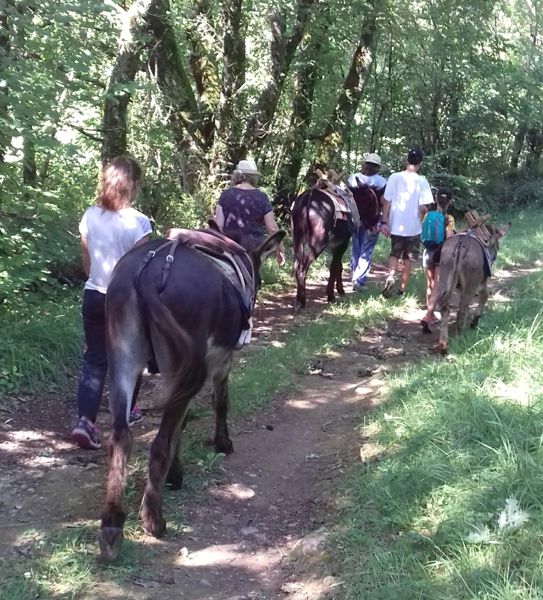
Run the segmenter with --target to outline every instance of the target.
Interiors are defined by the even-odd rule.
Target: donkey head
[[[490,225],[485,225],[490,234],[490,239],[488,242],[488,246],[492,255],[495,257],[499,249],[499,243],[500,239],[504,237],[507,233],[511,227],[511,223],[507,223],[509,224],[499,227],[495,227]]]
[[[255,273],[255,295],[261,285],[260,268],[262,264],[270,255],[276,251],[286,234],[286,231],[279,230],[266,239],[259,247],[249,252],[254,265]]]

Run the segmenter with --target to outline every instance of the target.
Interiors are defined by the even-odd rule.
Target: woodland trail
[[[348,346],[314,358],[304,373],[297,374],[294,388],[274,399],[266,409],[233,421],[230,432],[236,452],[208,471],[202,484],[183,492],[166,492],[165,517],[171,522],[173,513],[181,512],[183,526],[169,532],[161,541],[140,533],[133,543],[138,561],[120,581],[113,582],[106,572],[98,571],[96,584],[78,597],[86,600],[108,598],[112,599],[269,600],[283,598],[320,600],[342,597],[341,582],[334,571],[336,556],[327,536],[341,506],[345,471],[372,458],[372,448],[362,440],[358,428],[364,416],[384,398],[386,373],[428,356],[436,337],[422,335],[419,323],[422,310],[380,328],[369,329]],[[18,404],[8,419],[3,418],[0,431],[2,528],[0,543],[0,567],[13,568],[39,550],[39,541],[46,534],[99,516],[103,488],[105,450],[94,453],[78,451],[65,437],[71,423],[71,407],[52,396]],[[306,317],[295,316],[287,305],[291,297],[282,296],[260,306],[256,331],[256,345],[280,341],[287,320],[309,318],[321,309],[315,298],[323,291],[320,287],[311,291],[311,309]],[[145,455],[160,417],[155,409],[156,378],[145,381],[141,405],[146,419],[134,428],[136,453]],[[189,422],[185,445],[195,429],[211,433],[212,419],[205,417],[199,423]],[[374,281],[381,282],[384,273],[377,270]],[[29,530],[36,531],[35,536],[21,535]],[[107,425],[108,415],[101,415],[101,422]]]

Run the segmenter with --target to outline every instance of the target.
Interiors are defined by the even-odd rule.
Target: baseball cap
[[[421,163],[423,159],[423,154],[421,149],[417,147],[416,147],[409,149],[407,157],[407,161],[409,164],[416,165]]]
[[[378,154],[374,153],[369,153],[365,155],[364,160],[365,163],[369,163],[374,164],[380,166],[382,165],[381,158]]]
[[[240,171],[243,173],[251,175],[259,175],[258,169],[257,169],[255,161],[251,159],[247,159],[245,160],[240,160],[237,166],[236,165],[236,170]]]

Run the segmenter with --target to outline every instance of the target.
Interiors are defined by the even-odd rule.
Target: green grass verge
[[[73,375],[82,353],[82,340],[80,322],[80,311],[81,293],[72,287],[54,291],[47,298],[42,294],[26,294],[20,301],[0,310],[0,328],[2,332],[0,339],[0,406],[2,396],[22,392],[52,391],[65,387],[69,377]]]
[[[537,271],[516,279],[509,277],[507,291],[500,294],[490,306],[480,328],[450,342],[451,355],[445,360],[438,359],[414,366],[390,378],[390,398],[363,428],[365,443],[374,444],[375,458],[357,469],[345,493],[343,514],[336,538],[343,565],[344,599],[452,600],[465,599],[543,599],[543,478],[540,473],[543,456],[543,373],[540,366],[543,349],[543,324],[542,320],[543,272]],[[497,267],[534,264],[539,258],[539,246],[543,236],[540,214],[520,214],[504,242]]]

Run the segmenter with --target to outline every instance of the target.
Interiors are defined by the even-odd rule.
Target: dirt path
[[[381,330],[368,331],[345,350],[316,358],[312,374],[299,374],[294,389],[282,398],[276,398],[268,410],[233,423],[231,433],[236,452],[213,471],[199,490],[177,496],[167,491],[167,511],[182,510],[184,528],[158,541],[143,535],[136,540],[145,560],[125,582],[112,584],[104,574],[103,580],[82,596],[85,600],[105,598],[219,600],[310,599],[341,598],[341,583],[333,574],[334,557],[327,555],[325,541],[328,522],[333,522],[341,497],[337,488],[344,470],[367,458],[372,449],[362,445],[357,428],[365,412],[380,401],[384,387],[384,372],[399,366],[427,355],[434,336],[423,336],[419,328],[420,311]],[[3,516],[0,540],[0,567],[15,565],[33,553],[43,534],[99,514],[105,454],[77,451],[65,437],[70,425],[70,408],[55,396],[39,399],[20,399],[0,421],[0,506]],[[259,345],[281,338],[289,321],[295,318],[284,296],[260,306],[256,336]],[[157,381],[147,380],[143,390],[144,423],[135,428],[136,447],[145,452],[159,417],[152,409]],[[320,288],[310,294],[313,314],[323,306],[315,301]],[[211,428],[211,418],[195,427]]]

